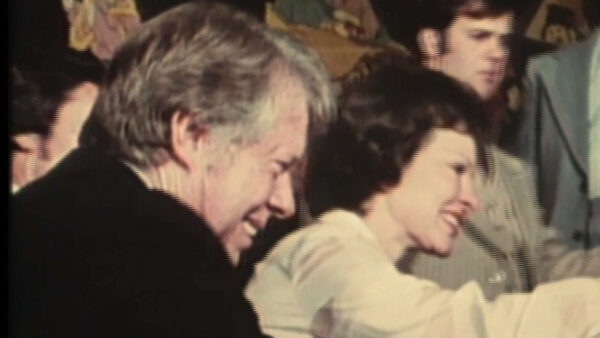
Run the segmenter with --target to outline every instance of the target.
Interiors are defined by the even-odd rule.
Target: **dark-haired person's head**
[[[445,255],[450,249],[451,237],[456,235],[458,223],[476,208],[477,201],[473,194],[473,180],[478,167],[484,163],[481,151],[488,124],[477,96],[462,85],[442,74],[423,69],[391,66],[382,68],[343,91],[339,104],[339,119],[330,126],[329,132],[318,140],[313,149],[309,163],[307,196],[313,213],[317,215],[331,209],[340,208],[356,212],[364,216],[369,214],[373,201],[381,198],[388,199],[390,211],[405,228],[415,227],[410,234],[428,250]]]
[[[98,85],[102,78],[104,71],[104,65],[90,53],[77,51],[69,47],[69,25],[66,14],[60,1],[23,0],[12,3],[10,7],[11,42],[10,59],[10,110],[11,178],[14,191],[45,174],[71,150],[76,147],[80,129],[90,112],[98,91]]]
[[[10,135],[12,163],[11,171],[13,192],[43,175],[48,171],[76,146],[80,131],[91,110],[97,96],[99,83],[102,73],[102,66],[98,64],[82,66],[68,59],[60,59],[60,62],[41,61],[34,63],[15,61],[10,69],[11,99],[11,122]],[[53,60],[57,60],[61,57],[56,54]]]
[[[92,116],[81,135],[81,143],[86,146],[94,146],[136,167],[150,177],[158,177],[155,188],[173,195],[206,220],[228,251],[233,262],[237,262],[240,253],[251,245],[255,234],[264,227],[271,216],[283,218],[291,216],[295,210],[291,181],[291,169],[303,154],[309,127],[328,117],[333,101],[330,92],[328,73],[315,54],[287,35],[269,29],[248,15],[217,2],[195,1],[173,8],[146,22],[114,55]]]
[[[458,80],[470,84],[482,99],[487,100],[496,96],[504,79],[510,52],[510,39],[512,35],[514,16],[522,4],[517,0],[410,0],[406,2],[398,1],[396,5],[381,1],[374,1],[380,3],[378,14],[389,28],[391,35],[407,45],[419,58],[422,64],[429,68],[440,71]],[[400,21],[393,15],[394,11],[411,14],[403,14],[405,20]]]

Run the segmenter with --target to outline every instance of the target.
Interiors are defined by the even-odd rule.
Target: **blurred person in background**
[[[32,181],[42,176],[72,150],[77,146],[77,140],[83,124],[89,115],[98,93],[98,87],[104,71],[104,65],[90,53],[76,51],[68,47],[68,21],[60,3],[56,1],[45,1],[25,0],[11,5],[11,32],[12,44],[10,64],[10,133],[11,155],[11,192],[15,192]]]

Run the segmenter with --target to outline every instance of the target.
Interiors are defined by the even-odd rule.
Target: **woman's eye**
[[[467,170],[467,166],[459,163],[460,164],[453,164],[451,165],[452,169],[456,174],[460,175],[464,174]]]

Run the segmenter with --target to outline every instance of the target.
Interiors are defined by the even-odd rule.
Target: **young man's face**
[[[497,93],[504,78],[509,54],[508,39],[512,32],[513,16],[509,12],[495,17],[477,18],[472,18],[468,16],[460,15],[453,21],[443,34],[445,38],[444,44],[445,50],[440,51],[438,66],[440,71],[459,80],[467,83],[485,100],[489,99]]]

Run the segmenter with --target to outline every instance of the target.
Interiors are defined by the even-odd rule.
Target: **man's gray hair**
[[[282,71],[300,80],[307,94],[308,105],[312,127],[325,124],[335,112],[328,73],[318,57],[296,40],[282,33],[271,30],[253,18],[228,6],[214,2],[195,1],[174,8],[145,23],[117,52],[110,64],[106,78],[88,124],[84,129],[80,140],[83,145],[94,144],[119,157],[141,166],[158,165],[170,158],[172,152],[170,122],[175,113],[180,112],[190,117],[193,129],[208,130],[226,143],[249,143],[257,141],[278,116],[260,116],[280,113],[260,108],[279,90],[271,87],[272,79],[276,72]]]

